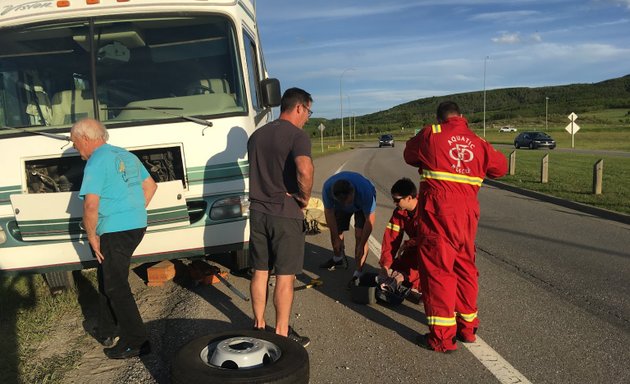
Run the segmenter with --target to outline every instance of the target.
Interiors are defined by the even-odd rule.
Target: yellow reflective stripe
[[[392,223],[388,223],[386,227],[388,229],[390,229],[396,232],[399,232],[400,230],[400,226]]]
[[[477,186],[482,186],[483,178],[467,176],[453,173],[437,171],[427,170],[423,170],[422,179],[433,179],[458,183],[469,184]]]
[[[437,124],[439,125],[432,125],[432,132],[435,133],[441,133],[442,129],[441,130],[441,125]]]
[[[463,319],[463,320],[467,322],[471,322],[475,320],[477,317],[477,312],[474,313],[468,314],[457,313],[459,314],[457,315]]]
[[[449,326],[455,326],[456,324],[456,318],[454,317],[443,317],[431,316],[427,316],[427,321],[428,325]]]

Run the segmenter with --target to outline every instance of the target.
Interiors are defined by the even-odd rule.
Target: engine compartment
[[[84,166],[86,162],[78,156],[35,159],[25,161],[25,179],[28,193],[51,193],[58,192],[79,191],[82,183]],[[182,150],[180,146],[131,150],[139,159],[156,182],[163,182],[175,180],[181,180],[184,188],[187,187],[186,173],[183,161]]]

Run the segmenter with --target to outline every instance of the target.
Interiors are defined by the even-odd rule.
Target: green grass
[[[503,177],[501,181],[524,188],[544,193],[565,199],[614,211],[630,214],[630,158],[607,156],[599,156],[557,152],[546,150],[524,150],[516,150],[516,160],[515,175]],[[600,159],[604,159],[603,176],[603,190],[601,195],[593,195],[593,166]],[[541,183],[541,159],[548,154],[549,156],[549,180],[546,184]],[[501,149],[508,156],[514,149]]]
[[[626,108],[619,108],[617,109],[608,109],[589,112],[580,113],[580,117],[587,119],[596,119],[613,122],[621,122],[621,123],[630,121],[630,111]]]
[[[3,355],[0,361],[0,383],[62,383],[64,374],[80,359],[80,354],[75,351],[56,353],[39,361],[33,357],[39,345],[47,339],[65,316],[80,316],[81,311],[76,292],[70,291],[51,295],[42,275],[19,275],[15,276],[3,276],[0,280],[0,346]],[[95,271],[82,271],[88,280],[95,281]],[[69,343],[81,342],[76,340],[68,340]]]
[[[516,175],[502,178],[502,182],[569,200],[623,213],[630,214],[630,158],[617,157],[613,155],[602,156],[563,152],[555,150],[528,150],[517,150],[516,167]],[[630,151],[630,127],[626,128],[596,127],[591,124],[586,124],[575,135],[575,148],[593,150]],[[345,140],[345,147],[340,147],[340,137],[324,137],[324,152],[321,151],[321,141],[312,137],[313,156],[318,157],[353,148],[356,142]],[[498,127],[486,127],[486,140],[494,144],[513,145],[513,140],[518,133],[498,133]],[[604,159],[603,194],[597,195],[592,194],[593,165],[600,159]],[[559,148],[571,148],[571,135],[566,132],[563,127],[550,126],[548,132],[557,142]],[[549,154],[549,182],[545,184],[540,183],[540,161],[545,154]],[[398,145],[403,145],[413,133],[410,129],[403,132],[399,131],[388,132],[393,134]],[[377,143],[378,135],[359,135],[356,141]],[[624,117],[618,109],[594,113],[612,117]],[[537,126],[518,126],[519,131],[532,130],[542,130]],[[507,156],[514,151],[513,147],[500,150]],[[482,137],[483,130],[474,129],[475,133]]]
[[[587,125],[584,126],[580,125],[580,130],[575,134],[574,141],[574,149],[608,150],[625,151],[630,151],[630,127],[626,128],[604,128]],[[499,133],[497,129],[490,129],[486,126],[486,135],[485,139],[493,144],[500,144],[513,145],[513,142],[518,133],[524,131],[532,130],[545,132],[544,127],[532,127],[524,126],[519,128],[519,132],[512,133]],[[565,127],[550,127],[547,132],[557,143],[558,148],[571,148],[571,135],[563,129]],[[483,137],[483,130],[475,129],[476,134]]]

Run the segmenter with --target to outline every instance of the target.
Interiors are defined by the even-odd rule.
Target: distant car
[[[394,138],[391,134],[384,134],[386,135],[381,135],[379,138],[379,148],[383,147],[384,146],[388,146],[395,147]]]
[[[529,132],[522,132],[515,138],[514,143],[514,148],[529,147],[530,149],[545,148],[553,149],[556,147],[556,143],[554,139],[546,133],[542,132],[531,131]]]
[[[499,132],[517,132],[517,128],[509,126],[504,126],[499,129]]]

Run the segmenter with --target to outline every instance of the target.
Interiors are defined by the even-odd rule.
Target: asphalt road
[[[332,271],[319,269],[318,265],[331,257],[328,231],[308,237],[304,270],[295,285],[299,287],[316,277],[324,281],[321,287],[296,290],[291,322],[295,329],[313,340],[308,347],[311,383],[581,383],[630,383],[630,250],[630,225],[610,221],[494,187],[483,186],[480,193],[481,219],[477,241],[477,262],[480,272],[479,314],[481,322],[478,343],[461,345],[456,353],[447,355],[424,350],[414,344],[416,335],[427,331],[422,305],[406,302],[396,307],[357,304],[351,301],[346,285],[353,269]],[[252,328],[251,303],[242,300],[222,284],[195,286],[185,279],[154,288],[146,287],[138,277],[142,272],[137,269],[131,278],[143,318],[150,332],[153,353],[142,358],[119,362],[104,361],[100,347],[94,342],[88,346],[79,366],[65,378],[68,383],[103,383],[169,383],[171,378],[171,365],[180,348],[192,339],[214,332]],[[389,197],[389,188],[398,177],[407,176],[417,181],[417,171],[402,162],[402,147],[392,148],[363,147],[317,159],[314,194],[319,195],[325,178],[342,169],[360,172],[372,179],[377,187],[377,220],[371,248],[376,250],[394,206]],[[229,275],[229,282],[249,296],[248,279]],[[269,324],[274,325],[273,305],[269,305],[266,313]],[[354,236],[347,236],[346,246],[350,254],[354,247]],[[224,268],[229,267],[229,259],[216,258],[215,262]],[[376,267],[377,251],[368,256],[368,263]],[[178,264],[178,276],[187,276],[182,265]]]
[[[480,336],[492,349],[530,382],[563,383],[582,382],[605,383],[630,382],[629,352],[630,332],[630,226],[614,221],[610,221],[493,187],[484,186],[480,192],[481,218],[477,242],[480,277]],[[405,308],[363,307],[348,303],[342,291],[344,279],[325,271],[310,269],[313,273],[320,274],[327,283],[323,293],[339,301],[349,314],[333,313],[337,323],[333,329],[341,328],[335,339],[352,346],[344,349],[339,358],[353,368],[347,371],[334,370],[332,378],[313,363],[313,382],[349,382],[360,377],[356,382],[378,382],[392,375],[397,382],[422,381],[445,383],[463,380],[470,382],[511,382],[499,373],[499,380],[466,348],[461,346],[457,354],[446,356],[421,350],[412,344],[413,336],[426,331],[421,307],[407,302]],[[377,229],[374,238],[380,240],[393,206],[389,198],[389,188],[398,177],[405,176],[417,180],[416,170],[402,162],[402,144],[394,148],[366,147],[320,159],[316,163],[316,188],[329,175],[340,169],[361,172],[375,182],[378,192]],[[324,260],[321,253],[329,254],[327,239],[309,238],[313,248],[311,257]],[[322,320],[339,307],[326,301],[317,304]],[[315,332],[312,356],[318,356],[319,336]],[[335,359],[321,358],[322,365],[335,365]],[[373,369],[375,365],[390,368],[385,372]],[[341,347],[327,345],[320,348],[336,350]],[[370,263],[376,263],[376,255],[370,255]],[[358,324],[360,329],[352,332],[352,326]],[[313,268],[314,262],[305,268]]]

